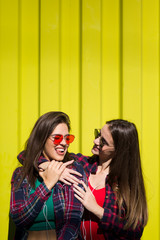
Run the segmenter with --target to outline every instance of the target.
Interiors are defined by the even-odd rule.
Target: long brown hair
[[[47,139],[59,123],[65,123],[68,127],[69,132],[70,130],[70,120],[68,115],[62,112],[56,111],[54,111],[46,113],[39,118],[35,124],[32,131],[31,132],[30,136],[26,142],[24,154],[24,159],[25,159],[23,163],[22,174],[20,178],[20,184],[27,175],[28,181],[28,182],[33,188],[35,185],[35,181],[38,175],[38,160],[41,155],[43,151],[43,149]],[[68,156],[68,152],[65,157],[66,159]]]
[[[117,193],[117,199],[119,207],[119,213],[121,213],[122,206],[125,207],[126,213],[125,217],[127,221],[126,222],[125,229],[132,227],[133,229],[140,224],[143,226],[147,225],[148,215],[146,197],[143,177],[142,173],[140,153],[139,147],[139,143],[137,130],[135,124],[125,120],[117,119],[115,120],[107,121],[106,123],[109,128],[114,142],[115,150],[115,154],[110,164],[110,170],[108,179],[110,184]],[[116,184],[115,184],[115,175],[116,177]]]

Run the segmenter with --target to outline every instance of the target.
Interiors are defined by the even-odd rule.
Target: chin
[[[58,157],[54,160],[59,161],[63,161],[64,159],[64,157]]]
[[[94,148],[90,151],[95,155],[99,155],[99,151],[94,149]]]

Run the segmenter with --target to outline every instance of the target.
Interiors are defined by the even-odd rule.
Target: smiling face
[[[99,155],[99,159],[100,158],[104,160],[107,160],[111,158],[112,158],[114,151],[114,144],[113,139],[111,133],[107,124],[105,124],[101,130],[100,135],[94,141],[94,145],[92,149],[92,153],[96,155]]]
[[[64,136],[68,135],[69,133],[68,127],[65,123],[61,123],[57,125],[57,126],[53,131],[50,136],[46,141],[43,151],[44,156],[47,160],[51,161],[52,160],[62,161],[63,160],[65,155],[67,151],[69,146],[66,142]],[[54,138],[55,134],[59,134],[63,135],[63,138],[61,142],[57,145],[54,144]]]

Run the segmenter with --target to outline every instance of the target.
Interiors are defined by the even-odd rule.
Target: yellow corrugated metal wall
[[[12,172],[17,165],[16,156],[19,151],[23,149],[24,144],[37,118],[45,112],[53,110],[61,110],[69,114],[72,122],[72,132],[76,135],[76,139],[70,148],[71,151],[89,154],[93,140],[93,129],[101,127],[107,119],[122,118],[135,122],[138,128],[141,146],[142,161],[149,209],[149,221],[143,236],[143,240],[160,239],[160,156],[159,148],[160,132],[159,124],[160,116],[160,93],[160,68],[159,31],[160,7],[159,0],[69,0],[0,0],[0,110],[1,114],[0,123],[0,240],[8,239],[8,217],[10,193],[10,180]]]

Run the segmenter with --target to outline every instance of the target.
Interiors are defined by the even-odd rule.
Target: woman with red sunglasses
[[[79,179],[77,183],[81,180],[86,181],[85,174],[82,165],[71,160],[68,150],[69,144],[73,142],[74,138],[74,135],[69,134],[70,128],[70,121],[68,115],[62,112],[48,112],[40,117],[37,121],[26,144],[25,150],[19,154],[18,159],[22,162],[23,160],[23,166],[16,169],[13,174],[11,182],[11,190],[10,213],[11,216],[16,225],[15,240],[20,240],[24,239],[31,240],[48,240],[77,239],[78,235],[83,211],[83,207],[79,200],[74,196],[73,187],[61,182],[61,176],[66,167],[69,167],[71,172],[74,173],[76,169],[78,172]]]

